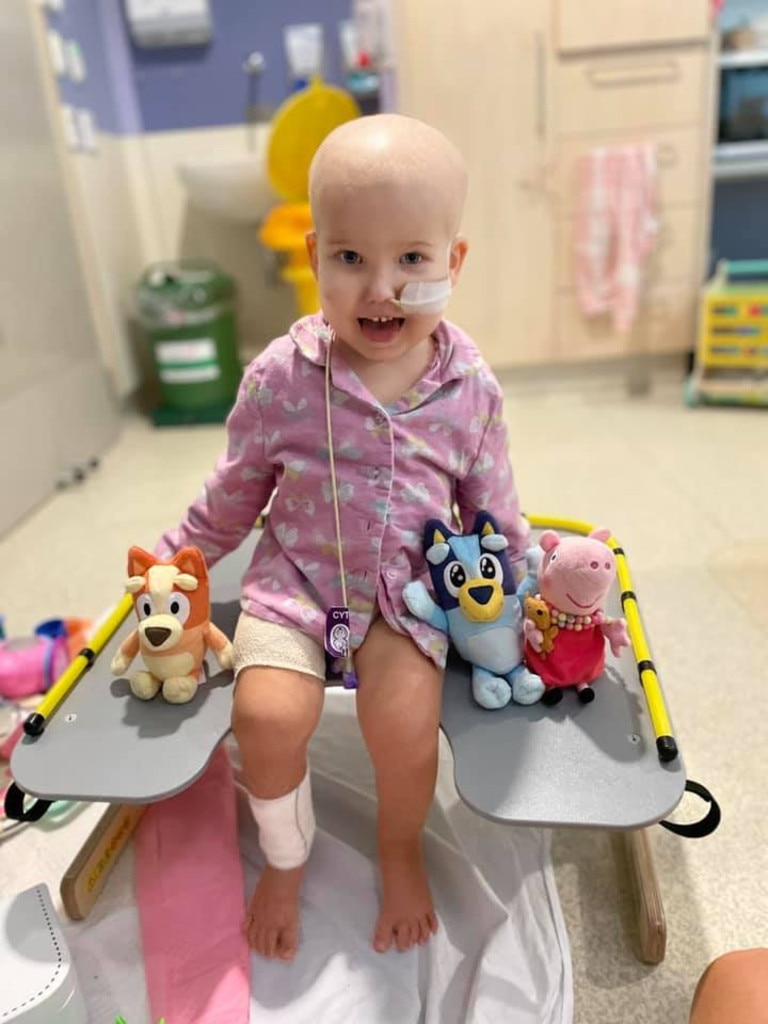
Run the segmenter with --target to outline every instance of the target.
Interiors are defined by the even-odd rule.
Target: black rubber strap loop
[[[716,800],[706,787],[692,780],[687,780],[685,790],[694,794],[711,805],[707,813],[700,821],[686,824],[680,824],[667,821],[659,821],[660,825],[675,834],[688,838],[701,838],[711,835],[719,826],[721,819],[721,810]]]
[[[84,657],[87,662],[87,667],[90,668],[94,663],[96,659],[96,654],[90,647],[85,647],[78,652],[78,657]]]
[[[618,555],[625,556],[625,552],[623,548],[621,546],[617,546],[612,549],[614,554],[614,555]]]
[[[17,786],[15,782],[8,787],[5,795],[4,808],[6,816],[10,819],[23,822],[36,822],[42,818],[54,801],[37,799],[25,810],[24,801],[27,794]]]
[[[620,597],[622,608],[627,600],[634,600],[637,604],[637,598],[635,592],[631,590],[628,590],[621,592]]]
[[[643,672],[649,670],[655,672],[655,666],[652,660],[648,659],[643,659],[637,663],[637,669],[639,674],[642,675]]]

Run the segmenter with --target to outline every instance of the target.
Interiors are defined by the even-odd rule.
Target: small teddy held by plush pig
[[[526,587],[524,632],[525,640],[525,661],[531,671],[539,675],[547,688],[541,702],[553,706],[561,700],[564,688],[575,687],[582,703],[590,703],[596,697],[590,684],[601,675],[605,665],[605,643],[607,639],[614,657],[630,642],[624,618],[611,619],[604,613],[604,604],[617,572],[613,552],[606,542],[610,536],[609,529],[594,529],[588,536],[561,536],[553,530],[545,530],[538,541],[544,553],[535,577]]]

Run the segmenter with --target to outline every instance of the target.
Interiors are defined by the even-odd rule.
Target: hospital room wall
[[[99,345],[103,311],[95,304],[86,284],[93,271],[87,245],[73,218],[67,196],[58,120],[52,119],[44,91],[47,80],[39,73],[42,58],[30,17],[32,10],[27,0],[5,0],[0,7],[0,59],[8,75],[0,99],[3,142],[0,164],[0,331],[0,467],[0,535],[52,492],[57,482],[99,457],[117,436],[118,424],[114,395],[106,377]]]
[[[101,349],[117,392],[127,397],[140,385],[142,334],[135,323],[133,297],[136,281],[146,265],[153,261],[200,257],[214,259],[239,285],[239,335],[245,359],[285,329],[295,315],[293,293],[279,279],[274,259],[257,243],[257,225],[228,222],[192,206],[177,171],[180,162],[217,158],[247,159],[250,134],[246,121],[249,102],[254,99],[262,113],[275,109],[291,89],[281,33],[286,24],[322,20],[327,47],[325,74],[331,82],[343,80],[337,37],[339,20],[350,16],[351,0],[331,0],[323,5],[321,18],[313,0],[291,0],[282,4],[255,4],[247,0],[212,0],[213,39],[209,47],[144,51],[133,45],[125,20],[122,0],[70,0],[61,11],[35,11],[36,28],[43,48],[48,29],[79,43],[88,72],[86,80],[74,84],[66,75],[53,80],[58,100],[78,111],[88,109],[95,115],[95,148],[68,147],[70,202],[92,253],[89,276],[95,305],[102,309]],[[250,85],[241,65],[250,50],[263,51],[266,65],[263,80]]]

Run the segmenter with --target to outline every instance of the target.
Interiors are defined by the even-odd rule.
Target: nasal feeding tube
[[[442,313],[448,304],[452,291],[450,275],[437,281],[418,281],[410,282],[403,287],[397,303],[404,314],[433,314]],[[451,243],[447,250],[448,262],[450,266]]]

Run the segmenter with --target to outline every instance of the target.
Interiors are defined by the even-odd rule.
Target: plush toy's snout
[[[150,626],[144,628],[143,632],[144,636],[152,647],[159,648],[172,636],[172,630],[165,627]]]
[[[459,605],[466,617],[473,622],[488,622],[493,621],[501,615],[504,607],[504,594],[500,583],[481,580],[470,580],[462,589],[459,594]]]

